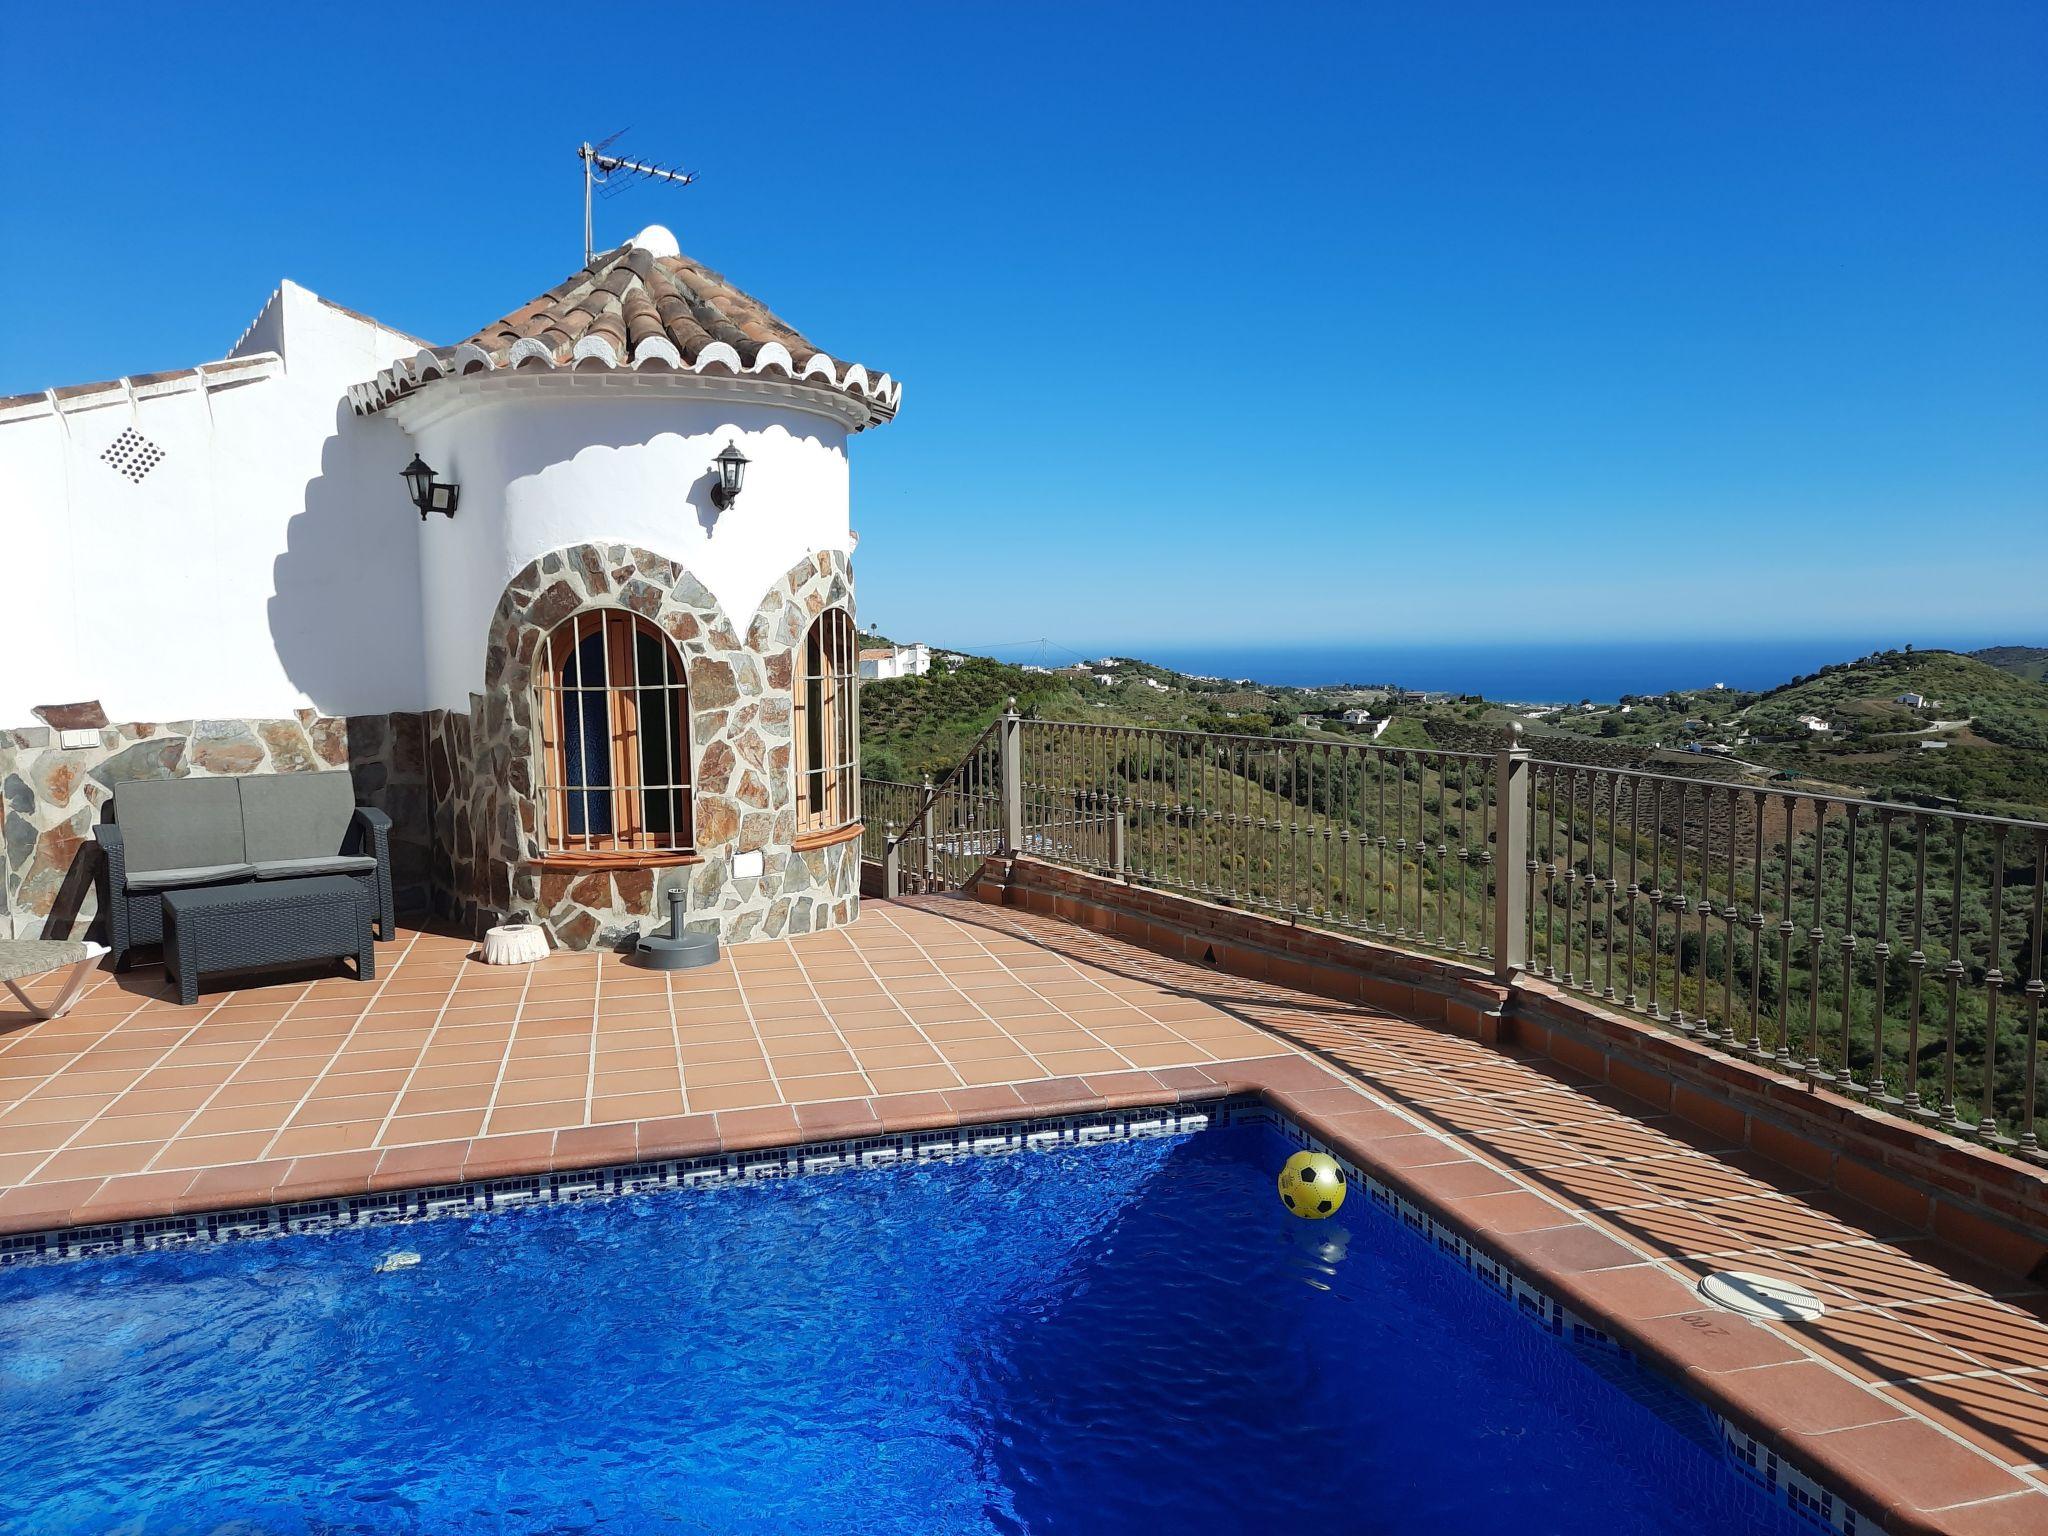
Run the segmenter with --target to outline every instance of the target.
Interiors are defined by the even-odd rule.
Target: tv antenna
[[[628,183],[617,179],[619,174],[686,185],[697,180],[696,174],[604,153],[626,130],[621,130],[594,146],[586,140],[577,149],[583,172],[584,246],[586,266],[594,259],[592,215],[592,189],[597,186],[608,197]]]

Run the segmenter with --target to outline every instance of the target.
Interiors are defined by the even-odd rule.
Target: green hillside
[[[1379,690],[1309,690],[1195,677],[1129,657],[1055,670],[1022,667],[971,655],[950,666],[942,653],[925,676],[869,682],[861,690],[862,749],[866,777],[912,783],[928,772],[936,777],[955,764],[1013,696],[1026,716],[1044,719],[1171,728],[1246,735],[1313,735],[1318,729],[1297,724],[1300,715],[1331,716],[1324,731],[1356,736],[1333,716]]]
[[[1987,648],[1969,653],[1971,657],[2026,680],[2038,682],[2048,681],[2048,647],[2018,646],[2001,646]]]

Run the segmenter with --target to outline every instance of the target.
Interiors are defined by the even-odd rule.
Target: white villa
[[[94,915],[92,832],[117,782],[138,778],[349,771],[359,799],[390,814],[401,901],[469,924],[524,910],[572,948],[659,926],[667,887],[686,881],[692,918],[735,941],[849,922],[858,902],[857,672],[848,460],[852,437],[894,416],[899,384],[820,350],[758,302],[687,257],[657,225],[452,346],[428,343],[284,282],[219,362],[0,400],[0,544],[9,572],[9,664],[0,671],[0,770],[5,846],[0,935],[73,935]]]
[[[862,649],[859,654],[859,672],[862,680],[884,680],[924,676],[929,672],[932,662],[932,652],[922,642],[909,645],[896,645]]]

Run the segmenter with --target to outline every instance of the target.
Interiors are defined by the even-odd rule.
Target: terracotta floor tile
[[[685,1086],[693,1091],[700,1087],[710,1088],[767,1081],[771,1076],[766,1058],[757,1054],[751,1057],[690,1065],[684,1071]]]
[[[555,1102],[570,1099],[582,1100],[587,1097],[589,1085],[587,1073],[578,1070],[500,1084],[492,1101],[499,1106],[518,1106]]]
[[[950,1059],[948,1063],[966,1085],[988,1084],[1029,1080],[1048,1075],[1027,1057],[1009,1056],[971,1060]]]
[[[143,1142],[69,1149],[53,1153],[36,1174],[36,1183],[54,1183],[86,1178],[104,1178],[120,1174],[139,1172],[146,1168],[161,1148],[161,1142]]]
[[[1884,1423],[1797,1438],[1794,1454],[1826,1477],[1832,1470],[1845,1481],[1891,1493],[1908,1508],[1941,1509],[2024,1491],[2013,1475],[1968,1447],[1947,1438],[1935,1427],[1906,1418]]]
[[[2013,1466],[2048,1465],[2048,1394],[2032,1381],[2004,1374],[1931,1379],[1886,1387],[1885,1394],[1907,1408],[1923,1414]]]
[[[592,1100],[590,1114],[593,1122],[601,1122],[667,1118],[679,1116],[684,1113],[684,1096],[681,1087],[595,1096]]]
[[[151,1169],[199,1169],[255,1162],[262,1158],[280,1127],[255,1127],[237,1132],[182,1136],[169,1141],[149,1164]]]
[[[293,1126],[281,1131],[273,1140],[266,1155],[272,1158],[299,1158],[368,1148],[373,1144],[381,1123],[381,1116],[376,1119],[339,1123]]]
[[[784,1103],[801,1104],[843,1098],[866,1097],[871,1090],[867,1080],[859,1073],[832,1073],[779,1080]]]
[[[879,1067],[869,1069],[867,1075],[877,1095],[905,1094],[948,1089],[962,1086],[957,1073],[943,1065],[889,1068]]]
[[[1671,1255],[1708,1254],[1741,1250],[1745,1245],[1745,1239],[1712,1217],[1710,1208],[1695,1208],[1672,1205],[1662,1205],[1609,1210],[1598,1213],[1602,1224],[1651,1251]]]
[[[1970,1298],[1927,1303],[1902,1303],[1890,1309],[1904,1322],[1926,1332],[1987,1365],[2003,1369],[2037,1369],[2048,1367],[2048,1325],[2029,1312],[1984,1298]]]
[[[1818,1354],[1871,1381],[1900,1381],[1920,1376],[1969,1372],[1983,1367],[1929,1333],[1908,1324],[1888,1312],[1875,1309],[1832,1309],[1815,1321],[1783,1325],[1788,1335],[1804,1342]]]
[[[584,1123],[584,1100],[579,1097],[573,1100],[517,1105],[500,1104],[489,1113],[484,1134],[496,1136],[569,1127]]]
[[[480,1105],[467,1109],[418,1114],[396,1114],[386,1123],[377,1139],[377,1144],[388,1146],[419,1142],[468,1138],[482,1134],[487,1117],[486,1108]]]
[[[775,1105],[781,1102],[774,1085],[764,1079],[756,1082],[740,1082],[722,1085],[708,1085],[700,1087],[693,1081],[685,1085],[687,1107],[692,1113],[737,1110]]]

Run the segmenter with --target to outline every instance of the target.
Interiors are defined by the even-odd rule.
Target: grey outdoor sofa
[[[389,853],[389,818],[382,811],[355,803],[352,779],[345,771],[128,781],[115,786],[111,821],[93,828],[102,852],[99,893],[116,970],[123,968],[133,947],[163,942],[162,894],[170,889],[326,875],[347,875],[358,882],[377,921],[377,937],[388,941],[396,933]]]

